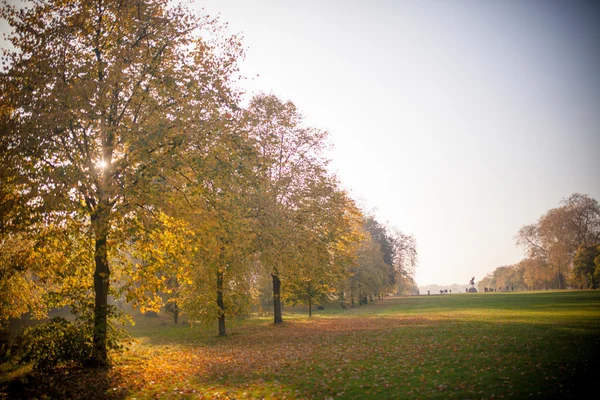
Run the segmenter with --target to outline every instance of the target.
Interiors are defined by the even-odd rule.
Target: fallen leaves
[[[164,328],[151,332],[118,359],[113,368],[98,376],[86,371],[43,381],[50,395],[66,393],[72,398],[89,398],[88,386],[100,398],[169,399],[173,398],[216,399],[269,399],[436,398],[504,398],[526,397],[530,393],[541,398],[554,391],[570,395],[576,394],[576,378],[595,368],[591,355],[600,348],[599,334],[590,336],[590,328],[567,334],[562,324],[560,331],[540,325],[472,320],[463,309],[458,316],[448,312],[441,318],[432,313],[409,317],[398,313],[386,316],[350,313],[342,316],[292,320],[279,326],[256,321],[238,326],[225,338],[203,335],[187,327],[177,327],[170,333]],[[77,397],[76,388],[84,393]],[[375,309],[385,309],[380,304]]]

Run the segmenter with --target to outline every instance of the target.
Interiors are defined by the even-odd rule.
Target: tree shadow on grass
[[[98,399],[125,399],[128,394],[128,389],[122,385],[119,375],[111,369],[107,368],[62,367],[43,372],[32,371],[24,375],[0,383],[0,399],[72,399],[77,400],[89,399],[93,400]]]

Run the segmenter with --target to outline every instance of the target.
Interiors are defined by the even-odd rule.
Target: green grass
[[[137,324],[130,330],[138,342],[129,351],[117,357],[114,367],[107,371],[57,371],[54,375],[28,374],[18,377],[14,371],[2,390],[6,396],[38,397],[101,398],[197,398],[434,399],[522,399],[575,398],[600,389],[600,291],[546,291],[521,293],[480,293],[395,297],[350,310],[343,310],[338,304],[328,305],[309,319],[304,308],[287,307],[283,325],[275,327],[269,317],[255,317],[229,327],[229,336],[221,339],[215,336],[216,327],[173,325],[166,316],[157,318],[136,317]]]

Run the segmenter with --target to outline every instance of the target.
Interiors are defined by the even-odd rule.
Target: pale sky
[[[520,227],[533,222],[575,191],[600,198],[600,2],[543,0],[361,1],[307,0],[214,0],[194,3],[229,24],[230,33],[243,33],[247,56],[240,73],[250,78],[242,84],[249,94],[264,91],[294,102],[303,113],[307,124],[330,131],[332,168],[350,194],[368,209],[375,209],[375,217],[417,237],[419,258],[416,278],[418,285],[455,283],[467,285],[472,276],[479,280],[499,266],[516,263],[524,256],[516,246],[514,238]]]
[[[231,32],[243,33],[247,54],[241,73],[249,77],[260,75],[244,84],[249,92],[265,91],[293,101],[302,111],[308,124],[330,131],[332,167],[351,194],[369,208],[375,208],[377,218],[417,237],[419,260],[416,276],[417,284],[467,284],[472,275],[479,280],[499,266],[516,263],[524,256],[513,240],[520,227],[533,222],[571,193],[586,193],[600,201],[600,8],[592,1],[392,1],[270,1],[216,0],[197,3],[210,15],[219,14]]]

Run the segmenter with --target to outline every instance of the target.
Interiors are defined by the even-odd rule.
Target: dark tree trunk
[[[218,332],[219,336],[226,336],[225,319],[225,308],[223,294],[223,288],[224,274],[222,270],[217,271],[217,294],[218,316]]]
[[[312,317],[312,304],[311,287],[310,282],[308,282],[308,299],[309,313],[309,317]]]
[[[274,324],[282,323],[282,312],[280,292],[281,287],[281,283],[279,278],[276,273],[272,273],[273,287],[273,292],[274,314]]]
[[[358,301],[360,307],[363,303],[363,296],[360,283],[359,282],[358,291]]]
[[[107,255],[108,219],[106,213],[102,216],[99,211],[92,215],[92,222],[95,232],[95,256],[94,287],[95,297],[94,318],[93,341],[93,351],[91,364],[97,366],[104,366],[108,364],[107,347],[108,315],[108,299],[110,271]]]
[[[177,302],[173,302],[172,304],[173,310],[173,318],[174,324],[178,324],[179,310]]]
[[[563,273],[559,268],[557,271],[558,289],[561,290],[565,287],[565,277]]]

